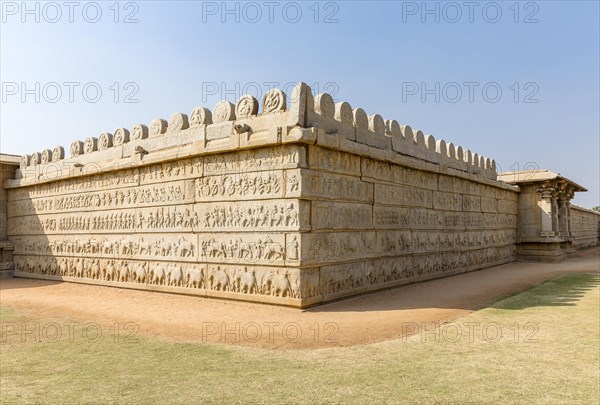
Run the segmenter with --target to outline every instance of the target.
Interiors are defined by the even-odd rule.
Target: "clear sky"
[[[574,203],[587,207],[599,205],[599,110],[599,1],[473,2],[383,2],[371,1],[305,2],[267,1],[249,2],[151,1],[113,2],[40,2],[2,1],[1,42],[1,80],[2,84],[1,145],[2,153],[24,154],[63,144],[66,150],[72,141],[138,123],[148,123],[155,117],[167,118],[174,112],[189,112],[199,104],[211,108],[222,98],[234,102],[244,93],[260,96],[274,86],[289,90],[294,82],[307,81],[315,93],[329,92],[335,99],[400,122],[495,159],[502,170],[545,168],[554,170],[588,188],[590,192],[577,194]]]

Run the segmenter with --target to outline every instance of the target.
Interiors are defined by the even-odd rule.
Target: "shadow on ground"
[[[589,291],[600,285],[600,276],[597,274],[574,274],[568,275],[560,276],[547,282],[542,285],[531,288],[526,296],[519,293],[514,296],[504,299],[491,306],[492,308],[514,310],[521,310],[533,307],[546,307],[575,306],[580,299]]]

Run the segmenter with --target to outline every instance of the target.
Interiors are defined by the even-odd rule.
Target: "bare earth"
[[[95,323],[114,332],[117,325],[123,335],[150,336],[183,342],[203,342],[247,345],[265,348],[304,349],[357,345],[393,339],[416,332],[416,325],[450,322],[488,305],[503,297],[523,290],[559,274],[583,272],[598,272],[600,267],[600,248],[579,251],[577,256],[561,263],[514,263],[432,281],[415,284],[331,303],[305,310],[256,304],[79,284],[15,278],[0,280],[0,305],[17,308],[31,321],[53,319],[63,321],[72,321],[83,327],[88,323]]]

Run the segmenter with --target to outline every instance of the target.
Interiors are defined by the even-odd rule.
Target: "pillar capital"
[[[535,190],[539,193],[542,200],[549,202],[551,201],[554,194],[555,189],[553,187],[547,186],[543,186]]]

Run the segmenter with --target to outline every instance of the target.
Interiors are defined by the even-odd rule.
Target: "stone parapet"
[[[264,95],[260,114],[257,100],[250,96],[243,96],[235,105],[225,101],[218,103],[212,111],[202,107],[195,108],[189,117],[182,113],[174,113],[169,120],[157,118],[148,125],[138,124],[129,129],[119,127],[112,133],[105,132],[96,137],[73,141],[68,150],[61,146],[22,156],[16,180],[5,181],[5,188],[12,188],[54,182],[59,179],[74,178],[99,173],[121,170],[125,168],[192,157],[292,143],[312,144],[353,154],[399,164],[409,164],[423,170],[466,176],[475,181],[494,182],[496,178],[496,161],[429,135],[393,120],[385,120],[377,114],[369,116],[360,108],[353,109],[347,102],[334,104],[332,97],[325,93],[314,97],[306,84],[300,82],[289,97],[276,88]]]

